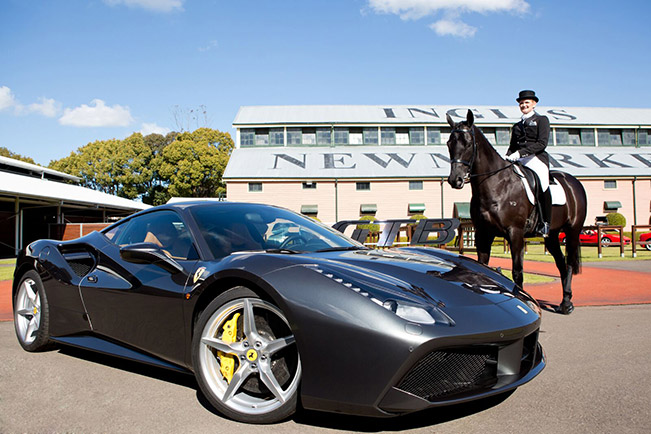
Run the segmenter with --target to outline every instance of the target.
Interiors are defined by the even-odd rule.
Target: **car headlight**
[[[408,321],[423,324],[435,324],[436,322],[435,318],[424,308],[417,306],[400,303],[394,300],[388,300],[383,303],[383,307],[393,312],[398,316]]]

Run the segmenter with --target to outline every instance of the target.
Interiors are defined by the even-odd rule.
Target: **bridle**
[[[450,161],[450,163],[457,163],[462,164],[468,167],[468,171],[464,179],[468,180],[468,179],[481,176],[490,176],[514,165],[515,163],[511,162],[505,166],[492,171],[487,172],[479,174],[471,174],[474,163],[476,158],[477,152],[477,146],[474,127],[472,127],[468,130],[464,129],[456,128],[451,131],[451,135],[456,132],[460,133],[464,133],[470,132],[472,137],[472,153],[470,161],[462,160],[458,158]]]

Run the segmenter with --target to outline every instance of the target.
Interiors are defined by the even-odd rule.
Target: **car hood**
[[[468,258],[453,254],[436,252],[435,249],[394,249],[385,251],[377,250],[363,250],[312,255],[314,266],[332,277],[360,288],[377,296],[379,300],[395,297],[421,303],[452,307],[459,306],[477,306],[502,303],[520,296],[519,291],[515,291],[513,282],[495,271]],[[523,297],[530,299],[525,293]]]

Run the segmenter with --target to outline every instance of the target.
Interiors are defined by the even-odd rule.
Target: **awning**
[[[471,218],[470,211],[470,202],[455,202],[454,205],[453,213],[453,217],[460,219],[469,219]]]
[[[609,210],[616,210],[622,207],[622,205],[620,201],[605,201],[604,204],[604,209]]]
[[[410,203],[408,207],[409,213],[423,213],[425,210],[425,204],[423,203]]]
[[[361,203],[360,208],[361,213],[376,213],[377,211],[377,204],[362,204]]]
[[[314,204],[315,205],[301,205],[301,213],[304,214],[317,214],[318,212],[318,205]]]

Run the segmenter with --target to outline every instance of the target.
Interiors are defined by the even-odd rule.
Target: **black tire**
[[[646,250],[647,250],[651,251],[651,238],[650,241],[649,239],[645,245]]]
[[[301,373],[301,365],[297,347],[287,319],[278,307],[261,299],[251,290],[241,286],[230,289],[213,300],[200,315],[194,329],[192,348],[193,367],[198,384],[205,397],[223,415],[240,422],[264,424],[278,422],[292,415],[296,411]]]
[[[611,240],[607,237],[603,237],[602,236],[601,241],[602,246],[610,246],[611,242]]]
[[[31,352],[46,351],[54,346],[50,340],[49,329],[49,307],[46,293],[39,275],[35,270],[29,270],[21,278],[13,299],[14,321],[16,335],[21,346],[27,351]]]

